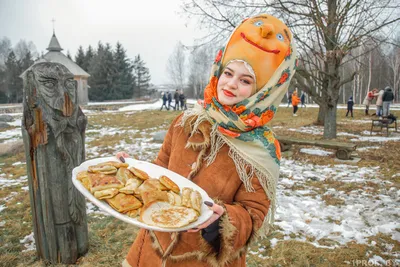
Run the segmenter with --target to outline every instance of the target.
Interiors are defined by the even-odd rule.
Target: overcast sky
[[[109,42],[114,48],[117,41],[121,42],[127,51],[128,56],[133,59],[139,52],[149,69],[152,77],[152,83],[157,84],[170,82],[165,71],[167,60],[177,42],[181,41],[186,45],[192,45],[194,37],[200,37],[198,30],[194,31],[194,25],[186,27],[185,20],[178,15],[181,0],[38,0],[0,0],[0,38],[7,36],[11,41],[13,46],[21,39],[34,42],[39,53],[45,52],[51,38],[53,29],[52,19],[55,18],[55,32],[65,55],[69,49],[73,59],[80,44],[86,49],[91,44],[95,49],[99,40],[104,43]]]

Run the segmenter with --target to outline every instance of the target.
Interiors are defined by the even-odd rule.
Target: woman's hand
[[[221,206],[211,202],[207,201],[203,202],[214,212],[210,218],[210,219],[205,222],[197,227],[187,230],[187,232],[198,232],[198,231],[207,227],[214,222],[219,219],[219,217],[223,215],[224,211],[224,208]]]
[[[127,153],[123,151],[119,152],[116,153],[116,158],[123,162],[125,162],[124,158],[127,158],[131,156]]]

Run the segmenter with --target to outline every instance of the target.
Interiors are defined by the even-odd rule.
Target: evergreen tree
[[[114,55],[114,59],[116,70],[114,81],[113,85],[117,93],[116,95],[116,99],[121,99],[132,98],[133,94],[134,82],[134,78],[132,73],[133,67],[126,55],[126,51],[123,47],[121,43],[117,42],[115,51]]]
[[[147,91],[150,85],[151,76],[150,75],[149,70],[145,65],[144,61],[141,58],[139,53],[135,58],[133,65],[135,82],[136,80],[134,91],[134,96],[138,97],[139,98],[147,93]]]
[[[81,66],[85,71],[89,71],[89,66],[90,68],[91,61],[95,55],[95,53],[90,44],[87,50],[84,57],[84,61],[82,66]]]
[[[77,53],[75,57],[75,63],[83,69],[83,68],[85,61],[85,54],[82,46],[79,46]]]
[[[15,54],[12,50],[8,56],[5,62],[6,70],[5,69],[6,74],[6,78],[5,76],[7,91],[6,93],[8,100],[9,103],[18,103],[22,101],[23,94],[22,96],[23,88],[22,79],[18,78],[21,73],[21,68],[20,63],[16,58]]]
[[[112,49],[110,45],[103,46],[101,42],[99,42],[97,52],[95,57],[91,61],[89,72],[92,74],[89,78],[90,89],[89,92],[89,99],[97,101],[110,100],[114,98],[113,95],[115,95],[115,88],[113,88],[113,79],[115,76],[116,70],[113,57]]]

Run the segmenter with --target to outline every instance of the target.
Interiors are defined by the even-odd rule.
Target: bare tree
[[[4,64],[8,56],[12,49],[11,46],[11,42],[9,38],[5,37],[1,38],[3,39],[0,39],[0,69]]]
[[[188,84],[191,89],[193,97],[197,98],[201,98],[203,94],[205,88],[209,80],[210,72],[212,61],[214,55],[215,49],[209,46],[203,46],[196,48],[191,52],[190,57],[189,79]]]
[[[30,52],[30,53],[33,58],[37,58],[38,57],[38,53],[35,44],[31,41],[27,42],[26,40],[21,39],[15,46],[13,50],[16,55],[17,59],[20,60],[25,57],[28,52]]]
[[[358,57],[349,53],[360,45],[367,39],[374,39],[380,44],[383,40],[377,35],[387,27],[396,25],[400,20],[399,12],[400,3],[396,0],[383,0],[379,1],[371,0],[271,0],[187,0],[183,6],[188,18],[198,17],[200,23],[211,32],[207,40],[216,42],[221,38],[225,39],[227,35],[243,18],[260,13],[268,12],[282,19],[291,28],[299,50],[300,65],[295,77],[297,82],[301,89],[307,92],[320,107],[318,119],[324,124],[324,138],[336,138],[336,112],[340,89],[345,84],[353,80],[356,72],[351,73],[341,78],[340,68],[346,61],[342,59],[353,60]]]
[[[178,42],[175,47],[174,50],[170,56],[167,63],[166,69],[169,76],[172,81],[177,88],[177,89],[182,90],[185,82],[185,53],[183,44],[180,42]]]
[[[393,87],[393,91],[395,95],[395,100],[399,102],[400,84],[400,35],[397,39],[397,45],[393,45],[391,50],[387,57],[387,61],[389,66],[390,71],[388,74],[389,78],[388,76],[389,84]]]

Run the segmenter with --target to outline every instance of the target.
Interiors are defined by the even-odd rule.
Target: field
[[[370,118],[363,116],[362,110],[355,110],[355,118],[346,118],[344,109],[338,109],[338,140],[356,143],[359,162],[339,161],[335,158],[333,151],[314,147],[294,146],[291,154],[284,154],[281,166],[281,175],[278,186],[278,208],[274,230],[265,238],[250,246],[247,261],[248,266],[398,266],[400,262],[400,212],[399,208],[400,192],[400,133],[393,133],[388,137],[377,134],[370,136]],[[178,115],[180,111],[160,111],[154,110],[115,112],[87,112],[89,122],[86,133],[86,159],[115,155],[117,151],[125,151],[142,160],[150,161],[155,158],[161,145],[152,141],[152,135],[156,132],[167,129],[170,122]],[[0,266],[44,266],[43,262],[37,259],[34,247],[24,152],[14,155],[0,158]],[[87,204],[90,248],[88,254],[79,259],[79,266],[119,266],[134,239],[138,228],[108,216],[89,203]],[[312,125],[318,110],[314,108],[300,109],[297,117],[292,117],[290,108],[281,107],[275,119],[271,125],[276,133],[311,139],[322,139],[323,127]],[[16,126],[0,131],[0,143],[19,139],[19,127]],[[396,116],[400,115],[400,111],[395,111]]]

